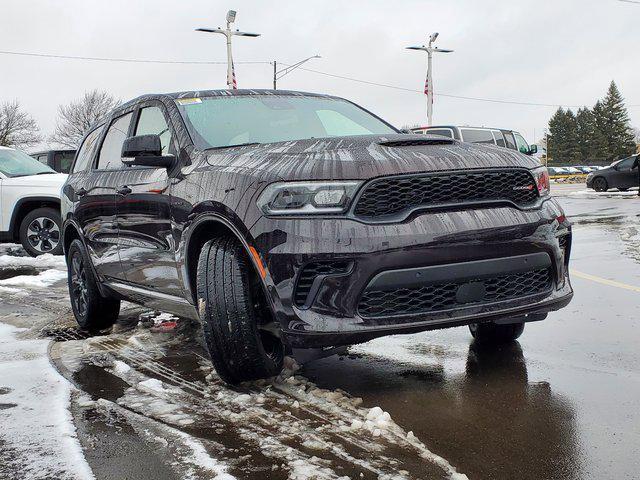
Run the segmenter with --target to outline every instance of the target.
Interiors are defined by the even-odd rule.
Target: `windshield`
[[[0,172],[9,177],[16,177],[43,174],[56,173],[53,169],[41,163],[24,153],[13,149],[0,149]]]
[[[251,95],[249,96],[226,96],[183,99],[177,100],[178,106],[197,147],[201,149],[230,146],[249,143],[265,143],[327,137],[378,134],[393,134],[397,132],[394,128],[364,110],[345,100],[307,96],[265,95]]]

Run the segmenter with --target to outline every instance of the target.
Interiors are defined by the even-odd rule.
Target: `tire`
[[[605,178],[601,177],[598,177],[593,180],[593,187],[596,192],[606,192],[608,189],[608,184]]]
[[[232,237],[214,239],[205,243],[200,254],[197,271],[197,288],[199,312],[202,325],[205,344],[217,373],[226,382],[232,384],[275,376],[282,370],[284,356],[284,344],[271,332],[258,327],[273,324],[273,318],[267,304],[263,289],[244,248],[238,240]]]
[[[62,224],[60,212],[48,207],[42,207],[34,210],[28,213],[21,222],[19,232],[19,238],[21,243],[25,249],[30,255],[35,257],[47,253],[58,255],[62,254],[62,249],[61,228]]]
[[[76,239],[70,245],[67,256],[68,282],[69,292],[73,313],[80,328],[92,332],[96,332],[109,328],[117,321],[120,308],[120,300],[102,296],[98,288],[86,249],[80,240]]]
[[[521,336],[524,330],[524,323],[504,324],[496,324],[492,322],[485,322],[487,323],[471,324],[470,323],[469,328],[472,335],[477,342],[485,344],[506,344],[514,341]]]

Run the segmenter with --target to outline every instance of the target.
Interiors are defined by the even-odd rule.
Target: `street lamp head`
[[[233,10],[229,10],[227,13],[226,19],[227,23],[232,23],[235,21],[236,15],[237,12]]]
[[[415,50],[425,50],[428,48],[423,45],[424,46],[412,46],[406,47],[406,49]]]
[[[430,43],[435,42],[435,41],[439,35],[439,33],[438,32],[434,32],[430,37]]]
[[[444,53],[450,53],[454,52],[454,50],[446,49],[441,49],[437,47],[433,49],[435,52]]]

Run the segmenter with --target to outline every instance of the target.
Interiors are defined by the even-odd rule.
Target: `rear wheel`
[[[117,320],[120,308],[120,301],[114,298],[102,296],[97,286],[96,279],[90,266],[87,252],[81,241],[77,239],[70,244],[67,258],[68,280],[69,293],[73,312],[78,324],[82,329],[90,331],[99,331],[111,327]]]
[[[215,238],[205,244],[200,254],[197,273],[198,306],[206,345],[215,369],[222,379],[231,384],[275,376],[281,371],[284,358],[284,346],[279,337],[277,326],[268,307],[260,281],[253,269],[245,249],[236,238]]]
[[[595,191],[600,192],[604,192],[608,190],[608,184],[605,178],[601,177],[597,177],[593,182],[593,187]]]
[[[61,232],[61,217],[59,212],[52,208],[45,207],[36,209],[28,213],[21,222],[19,233],[20,241],[27,252],[32,256],[36,256],[48,253],[57,255],[62,253]]]
[[[503,344],[511,342],[520,337],[524,329],[524,323],[504,324],[498,324],[491,322],[486,323],[470,324],[469,328],[474,339],[480,343],[493,344]]]

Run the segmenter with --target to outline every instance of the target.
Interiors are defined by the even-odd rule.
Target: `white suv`
[[[12,242],[19,241],[30,255],[35,256],[46,253],[62,254],[60,201],[61,189],[68,175],[58,173],[24,153],[14,149],[0,146],[0,241]]]

